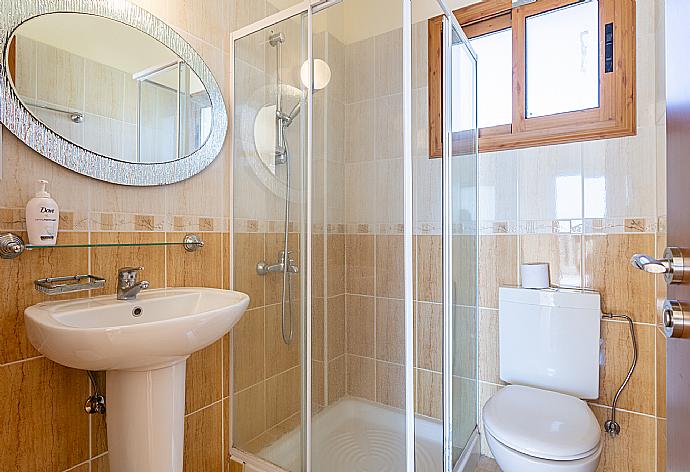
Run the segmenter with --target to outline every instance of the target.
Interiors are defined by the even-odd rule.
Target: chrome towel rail
[[[83,244],[59,244],[48,246],[25,244],[21,237],[13,233],[7,233],[0,236],[0,259],[12,259],[17,257],[22,254],[27,250],[40,249],[81,248],[116,247],[136,247],[159,246],[183,246],[186,251],[193,252],[203,247],[205,242],[196,234],[187,234],[181,242],[165,242],[143,243],[125,243]]]

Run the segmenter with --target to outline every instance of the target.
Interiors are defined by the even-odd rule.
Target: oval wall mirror
[[[0,118],[5,126],[28,146],[52,161],[87,176],[117,184],[145,186],[175,183],[197,174],[210,164],[220,152],[227,130],[227,116],[220,88],[207,66],[195,50],[164,22],[137,6],[121,0],[104,1],[74,0],[67,2],[32,0],[0,0],[2,16],[0,27],[0,45],[5,54],[0,73]]]

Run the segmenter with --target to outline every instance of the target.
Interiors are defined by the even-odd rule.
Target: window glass
[[[477,94],[478,108],[477,113],[478,127],[482,128],[512,123],[512,30],[508,28],[503,30],[473,38],[470,42],[478,57],[477,69],[478,87]]]
[[[550,115],[599,107],[599,59],[598,0],[591,0],[579,3],[526,18],[526,118]]]

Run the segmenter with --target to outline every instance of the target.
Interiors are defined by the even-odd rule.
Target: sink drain
[[[132,316],[134,317],[138,317],[142,316],[143,312],[143,308],[142,308],[138,306],[132,310]]]

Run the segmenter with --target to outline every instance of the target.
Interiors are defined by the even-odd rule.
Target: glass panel
[[[300,245],[304,239],[303,206],[303,171],[306,154],[305,138],[307,109],[304,105],[305,90],[300,81],[300,69],[307,59],[305,38],[306,16],[299,15],[235,41],[234,217],[234,287],[250,295],[252,304],[233,331],[234,421],[234,446],[258,456],[290,471],[302,470],[301,440],[303,385],[303,350],[304,304],[300,296],[306,256]],[[257,275],[257,264],[260,260],[273,267],[266,275]],[[294,270],[280,272],[281,263]]]
[[[478,77],[478,84],[477,97],[479,105],[478,114],[478,126],[481,128],[512,123],[512,28],[503,30],[473,38],[470,42],[478,57],[477,73]],[[453,129],[470,129],[472,126],[463,125],[463,127]]]
[[[450,414],[451,418],[452,458],[453,465],[459,459],[477,425],[477,312],[476,305],[477,275],[477,133],[476,129],[477,111],[475,90],[477,85],[477,63],[458,34],[454,30],[452,41],[452,87],[451,91],[453,140],[450,168],[451,175],[450,190],[451,222],[444,221],[444,230],[450,230],[450,246],[451,262],[451,267],[444,267],[444,271],[449,271],[451,283],[451,301],[444,304],[449,313],[445,314],[444,325],[450,344],[451,386]],[[464,131],[455,132],[456,128]]]
[[[526,18],[526,38],[527,118],[599,107],[599,47],[598,0],[591,0]]]
[[[429,118],[428,111],[428,19],[444,14],[436,0],[417,0],[412,2],[412,111],[413,185],[414,199],[413,226],[416,256],[414,302],[415,322],[414,336],[416,351],[414,370],[416,384],[415,401],[415,465],[418,472],[439,472],[443,470],[442,339],[441,247],[442,201],[442,160],[429,158],[428,141]]]
[[[330,81],[314,95],[313,207],[314,211],[312,318],[313,378],[312,471],[405,471],[405,410],[403,252],[403,188],[402,1],[386,2],[385,15],[373,14],[379,2],[367,0],[348,0],[314,14],[314,44],[315,63],[325,62],[330,70]],[[324,85],[323,64],[316,69],[315,85]]]
[[[176,65],[140,81],[138,86],[140,87],[139,118],[138,122],[139,138],[139,157],[138,162],[146,163],[163,162],[176,159],[178,155],[177,148],[177,83],[178,67]]]

